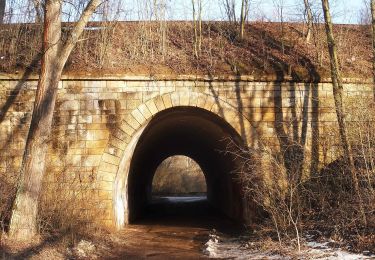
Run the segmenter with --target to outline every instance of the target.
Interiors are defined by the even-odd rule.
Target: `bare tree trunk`
[[[45,160],[52,124],[53,113],[56,99],[58,86],[64,66],[71,52],[93,12],[101,2],[98,0],[91,0],[82,14],[79,20],[68,36],[66,41],[62,44],[61,37],[61,0],[47,0],[45,4],[44,19],[43,48],[43,53],[41,69],[30,127],[28,135],[19,177],[18,188],[11,219],[9,234],[12,238],[20,240],[27,240],[32,238],[37,232],[37,221],[38,199],[41,191],[42,181],[45,170]]]
[[[340,136],[345,158],[350,169],[353,187],[359,199],[360,204],[360,208],[362,217],[365,224],[367,223],[360,192],[358,178],[355,170],[353,156],[350,144],[348,140],[347,129],[345,118],[345,114],[343,104],[343,87],[340,72],[338,60],[336,44],[333,33],[333,29],[328,0],[322,0],[322,6],[325,20],[325,24],[327,39],[328,47],[330,58],[331,73],[333,88],[333,93],[335,104]]]
[[[37,206],[44,169],[48,138],[50,134],[54,103],[56,98],[58,78],[56,80],[56,58],[60,49],[61,27],[60,0],[48,1],[45,8],[45,15],[43,41],[43,50],[44,54],[42,60],[40,76],[38,84],[33,113],[22,164],[20,179],[10,225],[10,235],[17,239],[28,239],[37,232],[37,218]]]
[[[232,24],[235,24],[236,22],[236,15],[235,4],[235,0],[223,0],[224,8],[226,14],[229,22]]]
[[[43,16],[41,0],[33,0],[34,6],[34,7],[36,14],[35,22],[38,23],[42,22],[43,20]]]
[[[310,0],[304,0],[305,10],[307,17],[307,25],[308,27],[306,35],[306,42],[309,43],[311,38],[311,35],[313,31],[313,16],[311,8],[309,1]]]
[[[246,17],[245,12],[246,4],[246,0],[242,0],[241,7],[240,24],[240,38],[243,39],[244,37],[244,30]]]
[[[196,11],[195,0],[192,0],[193,16],[193,49],[194,55],[197,59],[198,55],[198,31],[197,26]]]
[[[373,56],[373,89],[374,101],[375,99],[375,0],[371,0],[371,6],[372,24],[372,32]]]
[[[201,54],[202,44],[202,0],[199,0],[198,5],[198,48],[199,54]]]
[[[0,24],[3,24],[4,22],[5,10],[6,4],[6,0],[0,0]]]

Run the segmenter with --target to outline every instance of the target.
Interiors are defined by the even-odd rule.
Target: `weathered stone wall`
[[[101,209],[103,214],[96,216],[109,225],[115,225],[114,209],[116,206],[114,200],[115,179],[121,166],[121,160],[126,154],[134,136],[155,114],[167,108],[182,106],[195,106],[210,111],[227,121],[242,137],[249,146],[257,148],[260,139],[269,141],[275,146],[275,150],[279,149],[281,140],[287,138],[293,142],[304,142],[308,155],[315,152],[315,167],[317,171],[322,152],[318,137],[323,135],[329,125],[336,124],[332,87],[330,83],[308,83],[255,81],[250,78],[218,80],[186,78],[157,80],[140,77],[94,78],[80,77],[72,78],[64,77],[60,84],[48,157],[48,170],[45,179],[46,189],[57,189],[61,192],[72,193],[72,186],[82,190],[80,195],[89,212],[94,205],[96,209]],[[12,182],[18,174],[31,115],[37,80],[29,80],[21,85],[18,80],[6,75],[0,78],[0,178]],[[345,82],[345,97],[358,102],[372,98],[372,84],[352,81]]]

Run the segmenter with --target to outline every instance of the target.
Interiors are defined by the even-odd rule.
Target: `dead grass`
[[[316,40],[310,44],[306,43],[303,36],[304,24],[288,23],[284,24],[284,34],[282,42],[278,23],[268,23],[256,22],[246,25],[245,39],[241,40],[237,38],[230,24],[223,22],[204,22],[203,28],[202,52],[198,59],[193,56],[192,22],[167,22],[167,33],[166,50],[162,51],[158,28],[159,24],[147,22],[116,22],[102,24],[92,23],[96,30],[86,30],[67,63],[64,73],[79,74],[85,74],[89,73],[102,74],[118,73],[151,75],[155,74],[178,75],[182,74],[215,75],[227,74],[232,75],[243,74],[259,76],[263,75],[292,76],[295,80],[312,79],[317,80],[321,77],[329,76],[329,63],[325,40],[324,28],[322,24],[317,24]],[[22,70],[29,65],[40,49],[40,28],[30,23],[20,25],[1,25],[0,30],[2,36],[0,40],[1,72],[13,73]],[[343,74],[347,77],[365,77],[371,75],[371,43],[370,30],[367,26],[353,25],[336,25],[335,29]],[[67,31],[69,24],[64,24]]]

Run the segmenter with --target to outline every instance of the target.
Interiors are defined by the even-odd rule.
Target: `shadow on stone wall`
[[[267,48],[267,65],[276,76],[276,80],[272,84],[272,88],[267,91],[263,91],[263,95],[262,100],[268,99],[267,104],[261,104],[261,118],[265,117],[266,111],[270,106],[274,111],[274,118],[273,127],[275,131],[284,163],[290,175],[289,180],[298,183],[301,179],[306,156],[306,147],[309,139],[311,143],[309,159],[310,168],[309,170],[312,175],[317,174],[319,162],[319,88],[318,84],[321,79],[317,66],[307,57],[302,53],[296,53],[295,49],[283,44],[265,31],[251,26],[251,33],[263,38],[267,46],[251,45],[249,42],[249,49],[252,54],[251,56],[258,69],[264,68],[265,64],[261,61],[265,60],[263,48]],[[304,82],[306,76],[302,75],[284,60],[272,53],[280,53],[280,51],[287,53],[295,53],[295,55],[308,71],[309,78],[305,83],[302,89],[297,83]],[[251,106],[248,113],[244,112],[242,100],[242,92],[239,79],[236,83],[236,92],[238,111],[254,123],[254,116],[260,111],[255,111],[254,106]],[[308,127],[310,121],[311,136],[308,136]],[[241,118],[241,129],[243,129],[243,118]],[[301,97],[304,100],[296,100]],[[250,146],[254,146],[253,142]]]

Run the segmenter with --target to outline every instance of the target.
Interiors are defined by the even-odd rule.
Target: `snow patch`
[[[243,236],[232,238],[234,237],[227,237],[220,235],[214,230],[209,236],[209,239],[205,245],[204,254],[211,258],[224,259],[236,259],[240,260],[251,259],[268,259],[272,260],[287,259],[291,259],[291,258],[274,254],[270,252],[262,252],[249,249],[248,238]]]
[[[306,244],[309,249],[307,249],[307,253],[315,259],[323,259],[323,258],[327,260],[358,260],[375,259],[375,256],[366,256],[362,254],[357,254],[346,251],[340,248],[333,248],[329,246],[330,243],[335,241],[322,242],[310,241]]]
[[[85,258],[89,256],[91,257],[94,252],[96,248],[94,244],[92,242],[84,240],[81,240],[73,249],[71,253],[79,258]]]
[[[250,247],[253,244],[249,241],[249,237],[242,236],[238,237],[228,237],[213,230],[209,235],[209,239],[205,245],[204,254],[211,258],[226,259],[236,259],[240,260],[249,259],[268,259],[272,260],[287,259],[295,259],[297,255],[291,256],[283,256],[271,251],[261,251]],[[306,248],[302,250],[298,258],[302,260],[307,259],[343,260],[362,260],[375,259],[375,255],[367,256],[363,254],[357,254],[346,251],[340,248],[335,248],[331,246],[335,241],[331,240],[320,242],[314,240],[312,236],[306,236],[307,241],[305,244]],[[292,250],[290,251],[296,253],[296,252]]]
[[[173,196],[164,196],[160,198],[166,199],[170,202],[176,203],[183,202],[196,202],[208,200],[206,196],[185,196],[181,197]]]

